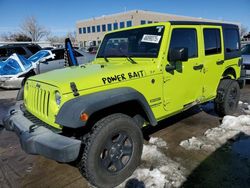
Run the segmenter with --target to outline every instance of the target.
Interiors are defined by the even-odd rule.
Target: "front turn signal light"
[[[89,117],[87,113],[82,113],[80,116],[81,121],[87,121]]]

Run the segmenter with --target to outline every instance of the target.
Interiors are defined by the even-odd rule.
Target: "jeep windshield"
[[[120,57],[137,57],[156,58],[159,56],[158,55],[164,31],[164,26],[152,26],[150,27],[146,27],[135,29],[120,31],[108,34],[105,36],[101,45],[99,51],[97,55],[97,58]]]

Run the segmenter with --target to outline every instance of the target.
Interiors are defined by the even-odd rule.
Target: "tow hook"
[[[40,126],[34,124],[30,126],[29,129],[29,133],[35,132],[33,131]]]

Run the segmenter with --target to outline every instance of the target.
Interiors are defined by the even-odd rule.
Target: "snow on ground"
[[[216,147],[215,146],[208,143],[203,139],[194,137],[191,138],[187,140],[181,141],[180,146],[181,146],[186,149],[189,150],[199,150],[203,149],[201,150],[211,151],[215,151],[216,149]]]
[[[165,149],[169,148],[167,146],[167,143],[161,138],[155,137],[151,137],[149,141],[150,144],[155,145],[158,147],[164,147]]]
[[[132,179],[137,179],[137,183],[140,184],[140,183],[144,185],[144,187],[156,188],[179,187],[186,179],[184,175],[185,169],[176,162],[167,157],[162,151],[167,149],[167,144],[164,140],[160,138],[153,137],[149,140],[149,144],[145,144],[143,148],[142,161],[141,165],[137,168],[135,172],[123,183],[116,188],[121,188],[125,187],[126,183]]]
[[[155,137],[151,137],[148,144],[144,144],[142,156],[142,160],[141,164],[130,177],[121,184],[116,188],[132,187],[145,188],[161,188],[180,187],[186,179],[184,174],[187,174],[187,170],[178,163],[174,161],[164,154],[164,150],[168,150],[168,145],[163,139]],[[206,131],[203,136],[199,137],[200,138],[194,137],[183,141],[179,144],[184,148],[190,150],[199,150],[214,151],[218,148],[223,144],[227,142],[228,139],[237,139],[235,138],[241,131],[250,136],[250,105],[246,103],[240,102],[239,105],[242,111],[246,115],[241,115],[237,117],[231,116],[225,116],[222,121],[222,124],[218,127],[213,128]]]
[[[180,146],[188,150],[200,150],[200,149],[204,150],[213,151],[215,150],[225,143],[230,139],[235,139],[242,133],[247,134],[245,135],[250,135],[250,106],[248,103],[244,103],[240,101],[239,103],[239,107],[241,111],[243,111],[245,115],[241,115],[237,117],[233,116],[225,116],[222,121],[222,124],[218,127],[213,128],[209,129],[205,132],[203,136],[196,138],[198,137],[193,137],[189,139],[180,142]]]

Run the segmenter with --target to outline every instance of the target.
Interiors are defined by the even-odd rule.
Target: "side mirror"
[[[169,62],[176,62],[181,61],[181,62],[189,60],[188,59],[188,48],[180,47],[176,47],[178,48],[171,48],[169,49],[168,58]]]

